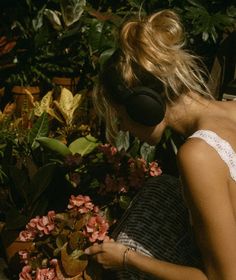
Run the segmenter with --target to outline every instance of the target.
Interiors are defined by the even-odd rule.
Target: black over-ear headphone
[[[144,86],[139,86],[131,88],[127,87],[124,82],[121,76],[118,72],[116,67],[115,62],[112,58],[114,54],[108,59],[111,60],[108,67],[104,70],[102,76],[103,76],[102,81],[105,85],[112,100],[116,102],[125,106],[127,113],[132,120],[141,124],[148,126],[154,126],[160,123],[163,119],[165,115],[166,106],[163,98],[161,94],[163,93],[164,89],[163,83],[158,79],[152,76],[151,83],[148,82],[151,74],[146,74],[149,76],[144,83],[146,84],[150,84],[150,87]],[[144,78],[142,81],[146,79]]]
[[[134,121],[147,126],[154,126],[158,124],[163,120],[165,113],[165,107],[166,109],[165,103],[160,93],[157,92],[151,88],[143,86],[135,87],[130,89],[122,86],[118,85],[118,93],[122,92],[122,98],[119,98],[122,105],[124,105],[129,116]]]

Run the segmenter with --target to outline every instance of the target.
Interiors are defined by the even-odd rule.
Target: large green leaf
[[[71,154],[71,152],[69,148],[64,144],[60,141],[56,139],[47,137],[41,137],[36,139],[42,146],[64,157]]]
[[[48,116],[46,112],[44,112],[38,119],[35,123],[31,130],[29,132],[28,137],[28,141],[31,145],[32,149],[38,148],[39,144],[36,140],[41,137],[47,136],[49,131],[49,123]]]
[[[90,135],[85,136],[87,137],[83,137],[79,138],[71,143],[69,146],[69,148],[72,153],[73,154],[78,153],[83,156],[84,155],[91,153],[100,143],[97,140],[97,139]]]
[[[46,165],[45,165],[39,169],[37,173],[34,176],[31,181],[30,186],[31,187],[29,197],[31,201],[32,206],[33,205],[44,191],[46,190],[50,183],[53,177],[56,166],[56,164],[54,163],[50,163]]]
[[[29,210],[29,217],[32,218],[38,215],[41,216],[45,215],[46,212],[48,208],[49,202],[50,197],[44,193],[44,195],[42,195],[38,198],[36,202],[32,204]]]

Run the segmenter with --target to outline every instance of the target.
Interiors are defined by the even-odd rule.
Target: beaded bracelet
[[[129,248],[126,248],[123,254],[123,267],[126,268],[127,268],[127,258],[128,252],[132,249],[128,247]]]

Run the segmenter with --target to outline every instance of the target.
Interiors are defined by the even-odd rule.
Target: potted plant
[[[19,251],[20,258],[24,267],[19,274],[19,279],[37,279],[40,277],[50,277],[50,279],[101,279],[101,267],[90,261],[84,253],[85,248],[95,243],[99,243],[108,237],[109,224],[106,218],[105,212],[100,209],[92,202],[89,196],[78,195],[76,196],[72,195],[70,199],[66,210],[60,213],[55,213],[55,211],[49,211],[46,216],[38,216],[30,220],[25,230],[21,231],[19,237],[22,242],[32,242],[33,246],[29,249]]]
[[[46,74],[44,64],[48,56],[47,49],[47,43],[49,39],[49,31],[45,22],[44,13],[43,13],[46,7],[46,4],[39,4],[32,0],[33,1],[24,1],[20,5],[17,1],[14,7],[11,7],[14,18],[12,18],[11,27],[11,31],[14,35],[16,39],[16,43],[11,56],[13,67],[6,78],[5,82],[9,89],[10,88],[17,106],[16,111],[17,116],[19,116],[27,111],[32,107],[32,105],[28,97],[28,92],[32,95],[35,101],[40,98],[41,88],[42,84],[50,85],[50,80]]]

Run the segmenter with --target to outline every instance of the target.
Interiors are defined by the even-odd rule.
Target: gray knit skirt
[[[197,267],[202,267],[201,257],[195,241],[189,217],[189,213],[182,195],[180,180],[172,176],[166,175],[162,175],[157,177],[153,177],[148,180],[136,196],[118,224],[113,233],[113,237],[119,242],[124,244],[148,256],[151,256],[160,260],[167,261],[176,264]],[[127,269],[128,270],[117,271],[117,279],[128,280],[140,279],[151,280],[155,278],[135,270]]]

